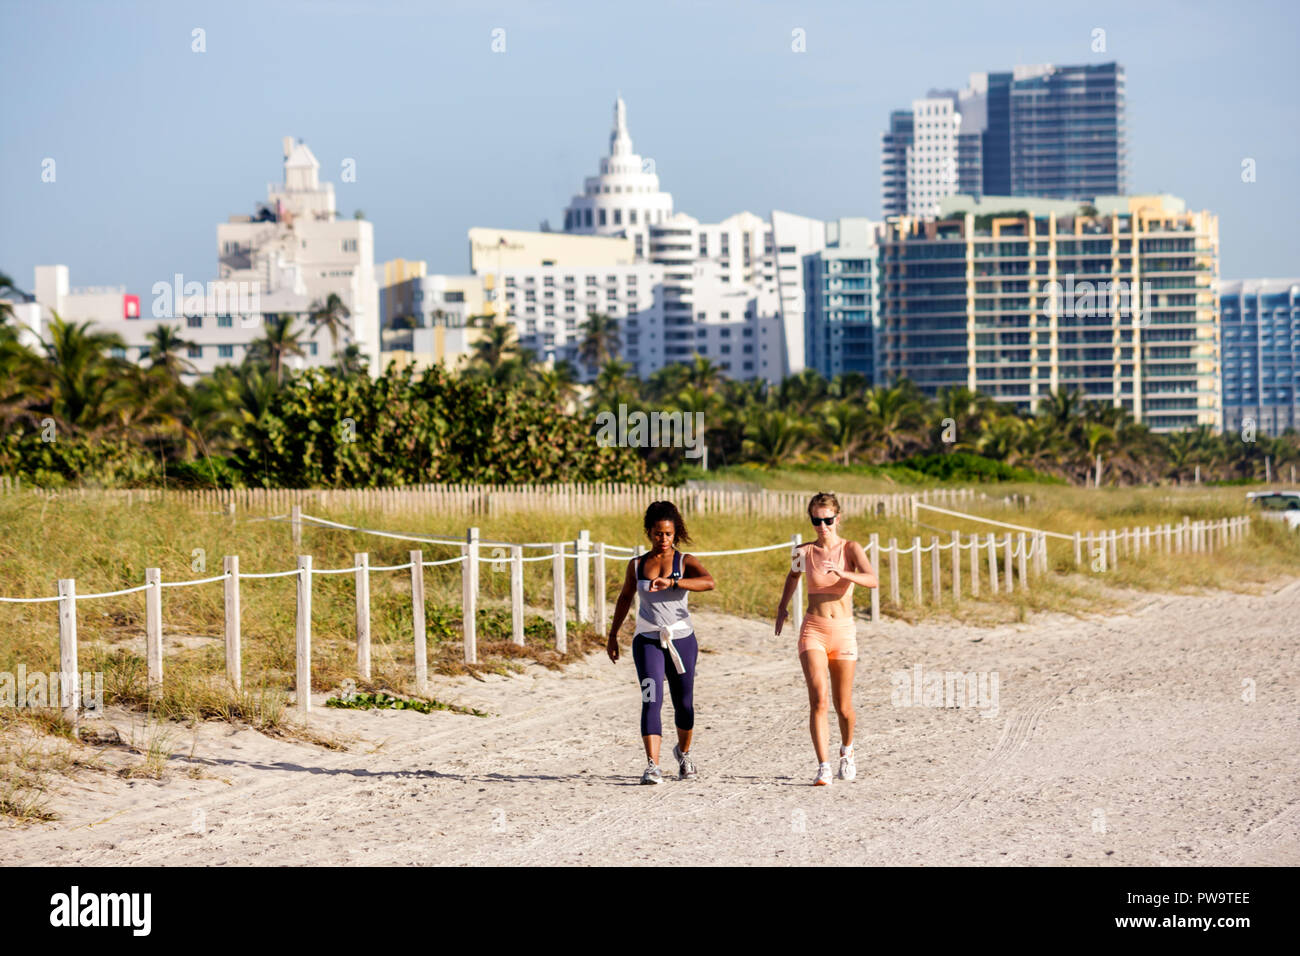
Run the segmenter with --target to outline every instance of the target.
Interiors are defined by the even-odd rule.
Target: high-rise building
[[[906,110],[892,111],[887,131],[882,135],[881,194],[883,215],[933,216],[944,198],[951,195],[1030,196],[1067,199],[1123,194],[1127,189],[1126,100],[1124,69],[1117,63],[1055,67],[1051,65],[1018,66],[1010,72],[973,73],[964,90],[932,90]]]
[[[1127,192],[1126,94],[1124,69],[1116,63],[1039,68],[1015,73],[1010,86],[1010,113],[1011,195],[1074,199]]]
[[[655,289],[655,307],[662,316],[662,339],[651,314],[637,317],[612,313],[626,328],[624,356],[644,377],[668,362],[687,362],[698,353],[716,364],[728,377],[778,380],[803,367],[803,315],[794,318],[781,307],[785,277],[778,276],[772,225],[753,213],[742,212],[710,225],[673,209],[672,195],[661,190],[653,161],[633,153],[625,105],[621,97],[616,100],[608,156],[601,158],[598,175],[585,179],[583,193],[573,198],[564,214],[565,237],[584,253],[597,253],[595,246],[582,246],[580,238],[596,236],[628,242],[642,292],[648,276]],[[581,315],[575,333],[559,329],[558,316],[538,315],[531,332],[527,319],[527,302],[519,303],[517,286],[513,314],[520,325],[520,335],[544,350],[541,354],[572,358],[579,346]],[[476,272],[492,268],[492,249],[486,246]],[[601,265],[569,258],[569,267]],[[588,276],[574,275],[581,284]],[[595,370],[583,368],[585,378]]]
[[[1218,220],[1209,212],[1189,212],[1180,198],[1161,196],[1097,196],[1089,203],[1019,197],[950,198],[934,221],[902,216],[888,223],[880,241],[880,324],[876,349],[878,378],[886,383],[908,378],[931,396],[944,387],[963,386],[1030,413],[1050,393],[1081,391],[1086,400],[1109,402],[1160,432],[1221,423],[1219,324],[1214,288],[1218,267]]]
[[[808,309],[807,336],[808,346],[807,365],[828,379],[847,373],[859,373],[875,381],[874,330],[878,318],[877,235],[880,224],[864,218],[845,218],[826,222],[826,247],[809,257],[805,265]]]
[[[1275,436],[1288,429],[1300,429],[1300,278],[1231,280],[1219,283],[1218,292],[1222,326],[1224,431],[1242,431],[1250,421],[1258,433]]]

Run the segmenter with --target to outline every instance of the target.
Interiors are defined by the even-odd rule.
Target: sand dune
[[[696,686],[698,780],[640,788],[639,694],[629,656],[616,665],[594,656],[557,674],[535,665],[514,677],[434,679],[437,697],[489,711],[493,717],[315,709],[313,726],[353,741],[345,753],[275,739],[215,722],[179,735],[168,780],[130,780],[83,772],[51,801],[61,820],[5,832],[6,862],[18,864],[616,864],[640,862],[834,864],[1294,865],[1300,862],[1300,593],[1299,581],[1262,595],[1146,596],[1125,613],[1081,619],[1052,615],[994,629],[894,622],[859,625],[860,660],[856,685],[858,780],[814,789],[805,693],[791,634],[777,640],[764,623],[699,613],[703,652]],[[997,674],[997,707],[895,706],[896,674],[912,675],[917,664],[925,671]],[[109,718],[128,736],[132,714],[111,711]],[[190,747],[207,777],[188,777]]]

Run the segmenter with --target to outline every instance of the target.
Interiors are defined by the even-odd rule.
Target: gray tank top
[[[644,559],[648,554],[636,556],[637,584],[639,603],[638,616],[657,627],[670,625],[680,621],[689,621],[690,617],[687,605],[687,599],[689,592],[683,589],[667,589],[653,592],[649,590],[651,581],[641,577]],[[681,552],[674,551],[673,573],[683,574],[683,557]]]

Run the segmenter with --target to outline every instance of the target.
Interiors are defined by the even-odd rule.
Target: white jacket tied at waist
[[[668,625],[661,626],[651,623],[638,614],[636,629],[636,634],[658,634],[660,646],[668,651],[677,673],[682,674],[685,670],[681,657],[673,642],[677,639],[689,636],[693,631],[693,626],[689,620],[681,620]]]

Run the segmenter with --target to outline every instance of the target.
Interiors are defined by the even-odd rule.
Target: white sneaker
[[[640,782],[643,785],[657,785],[663,783],[663,778],[661,770],[653,761],[649,761]]]
[[[813,784],[815,786],[828,786],[832,784],[832,774],[831,765],[828,761],[819,763],[818,772]]]
[[[679,763],[679,779],[693,779],[698,775],[694,764],[689,752],[682,752],[679,745],[674,745],[673,755]]]
[[[849,780],[853,780],[856,775],[856,769],[853,752],[850,748],[847,752],[841,747],[838,775],[840,779]]]

